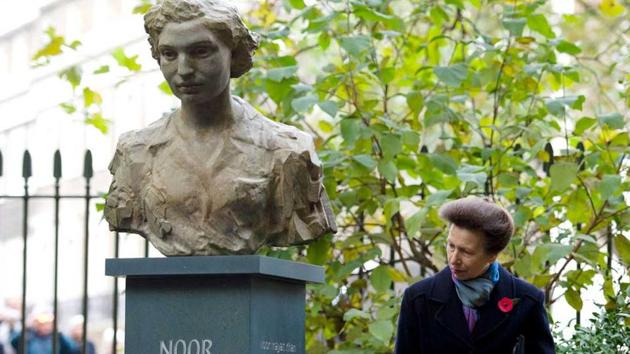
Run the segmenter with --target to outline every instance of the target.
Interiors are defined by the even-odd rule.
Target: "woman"
[[[532,285],[513,276],[500,266],[496,260],[498,255],[507,245],[514,231],[513,220],[507,211],[494,203],[473,197],[448,202],[440,210],[440,216],[450,223],[447,244],[448,268],[409,287],[404,293],[399,320],[395,354],[441,353],[490,353],[494,354],[529,353],[535,354],[556,353],[545,310],[543,293]]]
[[[113,230],[138,233],[149,239],[154,246],[165,255],[196,255],[251,254],[264,245],[283,246],[308,242],[336,228],[321,181],[322,174],[311,137],[295,128],[274,122],[262,116],[243,100],[230,95],[230,78],[240,77],[252,67],[252,55],[258,44],[255,36],[245,27],[236,9],[227,3],[215,0],[165,0],[154,6],[145,16],[145,29],[149,35],[152,53],[173,92],[181,101],[181,108],[168,115],[145,129],[128,133],[121,137],[110,170],[114,178],[106,204],[105,216]]]

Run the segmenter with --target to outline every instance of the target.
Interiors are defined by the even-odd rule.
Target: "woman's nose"
[[[460,262],[460,258],[457,251],[455,249],[450,255],[449,259],[449,263],[454,264],[459,264]]]

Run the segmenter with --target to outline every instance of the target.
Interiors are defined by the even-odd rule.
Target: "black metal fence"
[[[101,196],[93,195],[91,181],[94,175],[91,150],[87,150],[84,156],[82,177],[84,182],[85,193],[73,195],[60,193],[60,184],[62,176],[62,159],[59,151],[54,152],[53,163],[54,193],[48,195],[30,194],[29,180],[32,176],[32,159],[28,150],[23,153],[22,165],[23,195],[0,195],[0,203],[4,200],[22,200],[23,211],[22,224],[22,281],[21,304],[21,334],[18,345],[18,354],[26,354],[27,332],[27,297],[29,289],[27,289],[27,279],[29,275],[27,259],[28,255],[29,239],[28,228],[29,224],[29,203],[35,199],[46,199],[54,201],[54,247],[53,251],[54,274],[52,294],[53,298],[52,310],[53,316],[52,353],[58,353],[59,343],[59,315],[59,257],[60,223],[60,202],[67,199],[82,200],[84,204],[83,227],[83,269],[81,309],[83,320],[83,326],[81,346],[81,354],[87,354],[89,313],[88,308],[89,299],[88,294],[88,283],[90,232],[90,213],[93,206],[91,202]],[[117,353],[119,317],[119,291],[118,280],[113,278],[112,319],[113,336],[111,354]],[[116,232],[113,258],[118,258],[120,249],[120,235]],[[0,150],[0,178],[3,178],[3,160],[2,153]],[[145,241],[144,248],[144,256],[147,257],[149,253],[149,244]]]

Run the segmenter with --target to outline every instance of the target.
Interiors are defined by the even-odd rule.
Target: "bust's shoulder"
[[[292,126],[274,121],[264,116],[244,100],[235,96],[232,98],[243,108],[243,116],[240,121],[240,125],[238,135],[239,139],[264,148],[270,150],[288,149],[301,152],[304,151],[309,151],[313,149],[313,138],[308,134]]]
[[[170,123],[173,112],[169,112],[164,114],[162,117],[145,128],[126,132],[121,135],[118,143],[117,150],[125,151],[148,146],[161,142],[168,138],[168,134],[164,134]]]

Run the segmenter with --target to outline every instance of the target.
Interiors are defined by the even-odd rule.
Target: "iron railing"
[[[21,334],[18,346],[18,354],[26,354],[27,333],[26,328],[27,308],[28,248],[29,202],[35,199],[46,199],[54,201],[54,231],[53,270],[54,274],[53,283],[53,322],[52,353],[58,353],[59,342],[59,264],[60,214],[60,204],[62,200],[71,199],[84,201],[83,265],[82,299],[81,304],[83,320],[83,330],[81,348],[81,354],[87,354],[89,311],[88,283],[90,232],[90,216],[91,202],[100,196],[92,194],[91,185],[91,180],[94,175],[91,150],[87,150],[84,155],[83,172],[82,176],[85,184],[85,193],[76,195],[60,193],[60,184],[62,176],[62,158],[58,150],[54,153],[53,164],[54,192],[50,195],[31,194],[29,188],[29,180],[32,176],[32,160],[30,152],[26,150],[23,155],[22,163],[23,195],[0,195],[0,200],[23,200],[22,235],[23,248],[22,253],[22,282],[21,305]],[[112,354],[117,353],[119,317],[118,281],[115,277],[113,281],[112,312],[113,333],[112,348]],[[120,235],[116,232],[114,244],[114,257],[118,259],[120,250]],[[149,257],[149,244],[145,239],[144,250],[144,256]],[[3,175],[3,160],[2,153],[0,150],[0,179]]]

